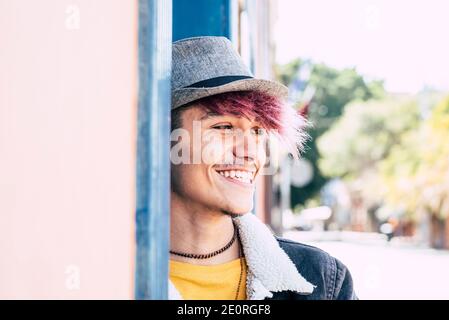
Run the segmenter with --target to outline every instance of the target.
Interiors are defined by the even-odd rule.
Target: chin
[[[234,217],[241,216],[249,212],[253,209],[253,205],[251,202],[251,205],[241,206],[238,207],[234,206],[225,210],[223,210],[223,212]]]

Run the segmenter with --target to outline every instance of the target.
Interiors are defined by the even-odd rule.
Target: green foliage
[[[287,64],[280,66],[282,65],[276,65],[275,67],[275,71],[277,79],[282,83],[287,86],[289,86],[292,82],[297,73],[298,69],[305,63],[300,59],[298,58]]]
[[[403,136],[408,132],[417,128],[419,124],[419,108],[414,100],[400,100],[391,98],[387,100],[374,100],[367,102],[352,103],[347,106],[343,115],[329,131],[318,140],[318,149],[322,156],[319,162],[320,169],[326,176],[351,178],[361,176],[365,170],[374,168],[379,162],[387,157],[394,146],[399,144]]]
[[[318,196],[318,192],[330,177],[341,177],[359,187],[367,202],[380,204],[384,207],[397,212],[404,212],[410,220],[417,220],[419,212],[428,212],[440,218],[449,217],[449,95],[443,99],[437,92],[429,93],[425,96],[411,97],[395,97],[386,95],[381,81],[367,81],[353,69],[338,70],[322,64],[313,65],[308,85],[315,89],[315,95],[309,107],[308,116],[314,127],[309,132],[312,138],[308,144],[304,158],[309,159],[316,171],[311,183],[302,189],[292,188],[292,206],[302,208]],[[298,70],[306,61],[298,59],[289,64],[277,68],[278,79],[288,86],[294,80]],[[428,117],[426,105],[434,106]],[[434,102],[424,103],[419,98],[424,98]],[[435,98],[442,99],[435,105]]]
[[[326,66],[325,64],[313,64],[308,85],[315,89],[315,94],[310,104],[309,108],[308,117],[313,126],[309,131],[311,138],[307,144],[304,158],[310,161],[314,168],[314,178],[308,185],[302,188],[298,188],[292,187],[292,206],[299,204],[303,204],[310,198],[316,196],[319,191],[327,181],[327,177],[322,174],[318,165],[319,160],[321,157],[316,144],[317,139],[326,132],[342,114],[346,105],[350,102],[382,98],[385,94],[382,81],[371,81],[367,82],[354,68],[340,70]],[[297,59],[286,65],[276,67],[276,73],[278,80],[288,86],[294,81],[299,69],[303,67],[308,61]]]
[[[446,132],[449,128],[449,96],[447,96],[438,103],[434,109],[429,120],[429,123],[432,128],[437,131],[441,131]]]
[[[321,64],[314,66],[310,79],[310,85],[316,89],[311,111],[310,118],[315,125],[316,131],[316,136],[319,136],[327,130],[342,113],[346,104],[352,101],[365,101],[374,98],[379,98],[383,95],[379,90],[379,82],[368,85],[363,78],[357,73],[355,69],[351,69],[337,70]],[[371,92],[371,88],[376,89]]]
[[[422,122],[419,129],[405,136],[386,159],[380,164],[380,171],[385,185],[388,189],[385,199],[390,204],[403,206],[407,211],[409,216],[417,220],[417,212],[427,212],[441,218],[446,218],[449,214],[449,96],[437,104],[432,111],[430,118]]]

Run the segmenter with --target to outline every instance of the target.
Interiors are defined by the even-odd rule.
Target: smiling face
[[[179,149],[189,152],[188,157],[190,163],[171,164],[172,184],[172,195],[197,207],[203,207],[207,210],[232,214],[243,214],[252,210],[253,204],[255,181],[266,160],[265,145],[267,134],[264,129],[254,118],[231,115],[222,115],[211,112],[200,105],[193,105],[182,111],[180,128],[185,132],[181,141],[177,142]]]

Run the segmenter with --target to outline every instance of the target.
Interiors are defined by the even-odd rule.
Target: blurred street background
[[[279,0],[275,32],[277,78],[290,88],[292,104],[312,122],[311,139],[301,161],[286,160],[288,173],[278,175],[280,206],[282,214],[282,232],[285,237],[317,246],[331,253],[348,265],[353,274],[359,296],[363,299],[449,299],[449,188],[449,60],[449,45],[443,39],[449,25],[441,12],[447,12],[449,5],[442,1],[340,1],[336,2]],[[282,205],[284,197],[289,197],[289,205]]]

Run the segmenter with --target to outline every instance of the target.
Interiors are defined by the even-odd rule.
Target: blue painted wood
[[[173,0],[173,41],[185,38],[199,36],[224,36],[230,39],[232,35],[231,32],[232,5],[235,5],[235,0]]]
[[[138,135],[137,140],[137,188],[136,211],[136,239],[137,245],[135,279],[135,299],[167,299],[168,291],[168,271],[170,188],[169,134],[170,130],[170,116],[171,96],[170,92],[171,70],[172,14],[172,0],[139,0],[139,59]]]

